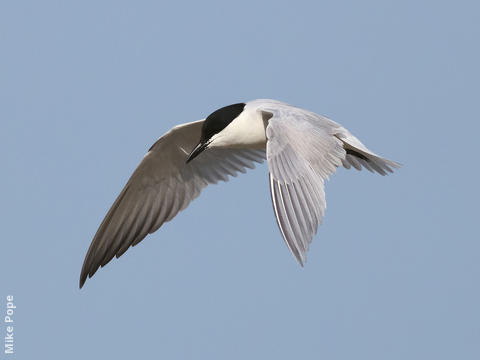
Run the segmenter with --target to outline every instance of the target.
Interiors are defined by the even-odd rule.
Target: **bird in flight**
[[[344,127],[324,116],[275,100],[260,99],[231,105],[216,110],[205,119],[176,126],[156,141],[146,154],[111,207],[96,233],[87,252],[80,275],[80,289],[88,277],[92,277],[100,266],[104,266],[115,256],[120,257],[130,246],[134,246],[166,222],[171,220],[194,200],[207,185],[227,180],[266,160],[268,164],[270,190],[274,213],[281,233],[288,247],[298,262],[303,266],[309,246],[324,215],[326,205],[324,187],[324,181],[340,166],[359,170],[363,168],[384,175],[401,166],[397,163],[379,156],[372,152]]]

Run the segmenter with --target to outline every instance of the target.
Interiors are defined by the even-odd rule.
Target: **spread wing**
[[[270,187],[273,207],[277,222],[285,242],[299,263],[303,266],[309,246],[324,215],[326,204],[324,188],[324,182],[339,166],[343,165],[348,168],[350,164],[360,170],[362,165],[371,171],[375,170],[383,175],[387,171],[392,171],[389,167],[399,167],[397,163],[381,158],[370,151],[356,138],[340,125],[322,116],[284,104],[274,103],[267,103],[259,107],[268,123],[266,130],[267,138],[267,158],[270,174]]]
[[[254,168],[254,162],[264,162],[265,150],[225,149],[208,149],[186,165],[186,158],[199,141],[203,120],[176,126],[157,141],[145,156],[110,209],[95,235],[85,258],[80,277],[80,289],[88,277],[92,277],[99,267],[107,264],[114,256],[119,257],[131,246],[136,245],[149,234],[154,232],[164,223],[175,217],[177,213],[186,208],[191,201],[198,197],[202,189],[208,185],[220,181],[227,181],[229,176],[235,176],[240,172],[244,173],[247,168]]]

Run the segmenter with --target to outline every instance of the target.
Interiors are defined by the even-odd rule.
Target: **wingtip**
[[[306,258],[300,257],[295,256],[295,258],[300,266],[302,267],[300,268],[304,268],[304,265],[306,261]]]
[[[79,281],[79,289],[82,289],[87,279],[91,278],[94,275],[87,271],[87,270],[84,265],[84,267],[82,267],[82,269]]]
[[[393,161],[389,160],[386,162],[386,166],[384,168],[388,171],[384,174],[380,174],[383,176],[388,175],[395,173],[396,170],[400,169],[403,165],[403,164]]]
[[[391,160],[385,159],[383,159],[386,164],[391,167],[395,169],[398,169],[404,166],[404,164]]]
[[[83,274],[82,272],[82,274],[79,281],[79,289],[83,289],[81,288],[83,287],[85,283],[87,278],[86,274]]]

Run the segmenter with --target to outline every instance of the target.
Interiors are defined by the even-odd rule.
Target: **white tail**
[[[402,166],[401,164],[381,157],[371,151],[357,138],[345,129],[342,128],[343,131],[335,135],[343,142],[346,153],[345,159],[342,159],[342,163],[345,168],[349,169],[353,166],[355,169],[360,170],[364,167],[371,172],[377,172],[383,176],[393,172],[393,169],[396,169]]]

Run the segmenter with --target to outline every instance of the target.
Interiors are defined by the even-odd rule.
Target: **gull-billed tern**
[[[244,103],[238,103],[218,109],[205,119],[176,126],[154,143],[130,178],[107,214],[96,233],[85,258],[80,277],[80,287],[102,266],[106,265],[114,256],[120,257],[130,246],[134,246],[166,222],[171,220],[194,200],[207,185],[227,180],[266,158],[268,163],[270,190],[274,213],[281,233],[288,247],[298,262],[303,266],[310,243],[324,214],[326,205],[324,189],[324,181],[340,166],[359,170],[363,167],[370,171],[385,175],[401,165],[376,155],[366,147],[344,127],[321,115],[275,100],[260,99]]]

